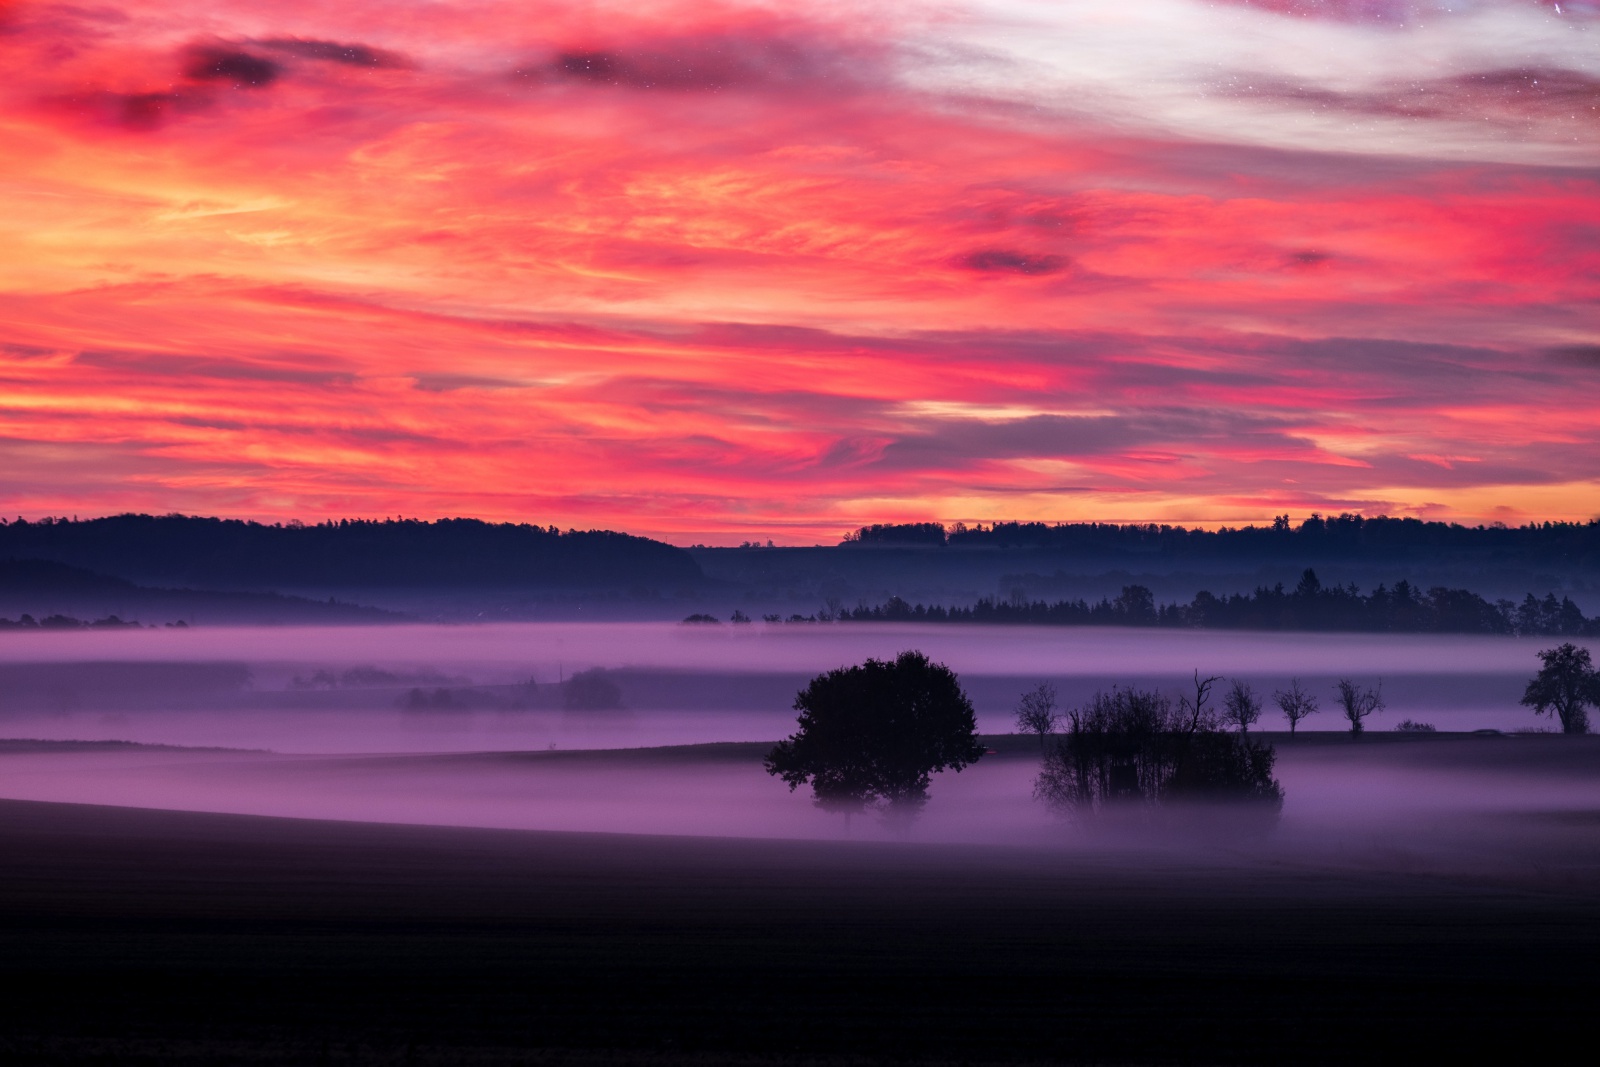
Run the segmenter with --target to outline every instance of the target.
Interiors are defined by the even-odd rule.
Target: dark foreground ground
[[[629,1063],[670,1064],[861,1062],[1347,1063],[1409,1060],[1591,1062],[1600,906],[1588,893],[1507,888],[1414,876],[1322,872],[1215,854],[1077,854],[959,846],[663,838],[380,826],[6,801],[0,807],[0,1061],[9,1064]]]

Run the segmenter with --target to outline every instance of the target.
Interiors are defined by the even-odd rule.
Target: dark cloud
[[[140,374],[222,380],[264,381],[326,386],[352,384],[356,377],[348,373],[269,365],[182,354],[127,352],[112,350],[85,350],[74,357],[74,364],[109,370],[126,371]]]
[[[1220,89],[1231,96],[1284,101],[1318,110],[1393,117],[1458,119],[1468,117],[1491,119],[1545,113],[1553,117],[1569,117],[1573,108],[1592,110],[1600,106],[1600,79],[1585,73],[1559,68],[1502,68],[1444,78],[1399,82],[1374,90],[1347,92],[1291,82],[1266,74],[1239,74]]]
[[[124,94],[110,94],[115,97],[113,103],[118,124],[135,129],[151,129],[162,125],[167,119],[180,112],[191,111],[202,105],[199,99],[185,93],[173,91]]]
[[[1293,436],[1291,421],[1276,417],[1196,410],[1173,409],[1090,416],[1041,415],[1000,421],[961,417],[923,418],[914,431],[897,435],[884,447],[877,465],[892,470],[953,469],[992,460],[1089,457],[1165,448],[1177,454],[1214,451],[1218,444],[1267,447],[1286,452],[1307,452],[1310,446]]]
[[[1043,275],[1056,273],[1066,268],[1069,262],[1065,257],[1045,254],[1034,255],[1007,249],[985,249],[972,252],[957,259],[954,264],[960,269],[981,273],[1003,273],[1029,275]]]
[[[440,393],[466,389],[493,389],[524,388],[526,383],[510,379],[480,376],[443,374],[419,374],[413,376],[414,386],[419,391]]]
[[[403,58],[392,53],[364,45],[313,39],[289,38],[273,38],[260,41],[260,46],[301,58],[358,67],[383,68],[401,68],[409,65]]]
[[[658,39],[610,46],[562,49],[545,59],[529,62],[513,72],[522,80],[615,87],[634,90],[690,93],[824,85],[842,88],[878,78],[875,58],[840,41],[816,42],[801,34],[777,30],[770,33],[726,34]]]
[[[70,113],[134,131],[148,131],[160,128],[170,119],[207,108],[213,100],[205,89],[171,89],[136,93],[89,91],[55,99],[54,103]]]
[[[276,61],[244,51],[220,47],[203,46],[190,49],[182,71],[185,77],[195,81],[223,83],[239,89],[261,89],[270,86],[281,76],[282,68]]]
[[[881,458],[886,446],[892,443],[891,439],[879,436],[859,435],[839,439],[829,446],[817,460],[817,467],[828,470],[857,468],[877,463]]]
[[[1327,262],[1334,257],[1328,253],[1312,249],[1304,249],[1289,253],[1286,258],[1292,266],[1301,267],[1314,267]]]
[[[1600,369],[1600,345],[1571,345],[1546,349],[1546,355],[1559,362],[1594,369]]]
[[[1461,5],[1452,6],[1447,0],[1228,0],[1233,4],[1267,10],[1280,15],[1301,19],[1308,18],[1400,28],[1447,17]]]
[[[619,84],[623,68],[620,57],[604,52],[569,52],[557,56],[552,65],[558,76],[570,79],[608,84]]]
[[[897,404],[874,397],[865,397],[818,391],[786,390],[761,391],[737,385],[635,376],[619,376],[589,386],[564,388],[564,395],[600,403],[633,405],[648,411],[683,410],[723,412],[745,428],[759,427],[778,429],[800,425],[833,430],[866,424],[890,424],[904,421],[892,413]]]
[[[5,343],[0,345],[0,353],[21,359],[41,358],[52,355],[58,350],[47,347],[17,343]]]
[[[1478,72],[1453,79],[1454,84],[1470,89],[1485,91],[1506,98],[1524,97],[1529,99],[1562,103],[1587,104],[1600,103],[1600,79],[1581,72],[1557,68],[1515,68]]]

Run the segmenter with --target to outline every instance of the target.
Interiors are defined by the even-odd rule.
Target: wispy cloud
[[[1485,518],[1497,507],[1600,513],[1593,373],[1600,271],[1600,25],[1592,9],[1482,0],[1457,12],[1417,3],[881,3],[789,10],[761,3],[519,4],[489,0],[394,15],[389,4],[211,4],[202,13],[128,0],[95,9],[21,2],[0,37],[8,204],[0,263],[0,509],[81,511],[144,507],[271,515],[464,513],[703,535],[761,524],[821,535],[870,519],[1106,516],[1243,521],[1294,508],[1352,507]]]

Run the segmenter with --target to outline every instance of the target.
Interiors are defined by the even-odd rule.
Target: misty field
[[[1586,1024],[1600,939],[1600,739],[1510,732],[1545,724],[1515,702],[1535,663],[1535,642],[1412,637],[731,627],[617,625],[207,630],[28,636],[0,648],[0,972],[19,992],[0,1001],[0,1055],[14,1063],[347,1063],[1378,1062],[1458,1050],[1555,1060]],[[1196,667],[1271,688],[1294,676],[1324,692],[1323,709],[1291,737],[1269,716],[1257,732],[1276,747],[1284,810],[1272,834],[1084,827],[1061,820],[1032,798],[1041,745],[1010,732],[1013,705],[1025,687],[1050,679],[1068,704],[1116,682],[1179,690]],[[935,775],[928,804],[910,825],[825,812],[763,771],[762,755],[793,726],[793,693],[815,671],[915,645],[952,665],[976,703],[988,755],[960,773]],[[1326,694],[1335,676],[1381,680],[1390,706],[1353,742]],[[1433,733],[1393,730],[1404,719],[1437,724]]]

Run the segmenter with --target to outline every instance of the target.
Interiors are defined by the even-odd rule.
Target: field
[[[1280,833],[1267,842],[1084,839],[1056,826],[1053,839],[1001,845],[889,838],[869,825],[815,839],[549,832],[292,819],[21,801],[0,802],[0,964],[12,992],[0,1002],[0,1051],[8,1063],[313,1063],[1312,1062],[1389,1061],[1456,1050],[1478,1057],[1576,1059],[1588,1031],[1600,930],[1600,746],[1548,737],[1382,740],[1356,745],[1316,736],[1280,745],[1287,783],[1329,772],[1363,781],[1433,779],[1435,804],[1413,800],[1383,816],[1367,811],[1339,834],[1325,812],[1287,810]],[[692,777],[756,762],[755,745],[618,753],[494,755],[478,762],[626,774],[643,767]],[[0,764],[9,775],[29,760],[153,758],[149,750],[11,745]],[[1506,804],[1495,777],[1562,784],[1565,807]],[[303,787],[351,768],[347,758],[295,767]],[[991,769],[1026,768],[1030,758],[1018,738]],[[1482,781],[1478,806],[1445,785]],[[220,754],[167,752],[203,763]]]
[[[0,652],[0,885],[0,1061],[19,1064],[359,1064],[1348,1063],[1440,1058],[1578,1060],[1588,1040],[1600,946],[1600,740],[1511,733],[1539,723],[1514,703],[1533,651],[1525,643],[1331,637],[877,629],[838,631],[541,626],[48,635],[7,643]],[[1269,687],[1294,674],[1322,690],[1353,665],[1383,681],[1392,706],[1354,743],[1326,707],[1299,736],[1269,731],[1287,801],[1270,837],[1239,836],[1224,825],[1084,829],[1063,823],[1031,798],[1039,742],[1003,733],[1017,692],[1046,677],[1071,701],[1118,680],[1178,691],[1196,661]],[[993,753],[960,774],[935,776],[930,804],[910,828],[824,813],[764,773],[760,757],[793,723],[787,704],[807,671],[922,644],[960,670]],[[559,678],[595,665],[614,671],[624,709],[563,711]],[[422,684],[454,693],[450,709],[412,709],[408,691]],[[1437,721],[1435,734],[1395,733],[1400,717]]]

